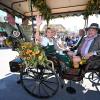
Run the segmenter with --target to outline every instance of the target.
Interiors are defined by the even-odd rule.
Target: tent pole
[[[85,29],[88,27],[88,18],[85,19],[85,24],[84,29]],[[87,34],[87,30],[84,31],[86,31],[86,35]]]
[[[34,23],[35,17],[33,16],[32,5],[32,0],[31,1],[31,15],[32,27],[32,32],[33,38],[33,42],[35,42],[35,36]]]

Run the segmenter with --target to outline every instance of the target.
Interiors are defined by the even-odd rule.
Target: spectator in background
[[[6,38],[2,32],[0,32],[0,47],[4,47],[4,41]]]
[[[76,43],[71,49],[70,47],[71,51],[72,51],[76,50],[79,46],[82,40],[85,35],[85,33],[84,29],[80,29],[79,31],[79,35]]]

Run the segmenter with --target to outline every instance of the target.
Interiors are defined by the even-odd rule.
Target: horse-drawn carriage
[[[98,64],[99,61],[100,63],[100,57],[96,57],[99,58],[92,61],[92,60],[87,61],[87,63],[83,66],[81,66],[77,69],[73,68],[73,67],[65,69],[67,68],[66,64],[59,59],[58,58],[57,56],[53,56],[57,54],[49,54],[51,55],[47,55],[47,57],[49,60],[49,64],[46,66],[41,65],[37,65],[36,67],[29,65],[19,58],[16,60],[12,60],[14,61],[10,62],[11,71],[16,71],[13,69],[15,69],[20,72],[20,81],[22,85],[25,89],[28,92],[32,95],[41,98],[45,98],[53,96],[58,91],[60,83],[59,83],[59,80],[64,80],[62,79],[70,80],[70,84],[71,82],[72,81],[79,81],[83,80],[84,77],[87,72],[91,72],[91,74],[89,76],[89,80],[95,85],[96,85],[100,84],[100,68]],[[85,19],[86,17],[87,18],[89,14],[93,14],[96,10],[96,13],[100,13],[99,10],[100,7],[98,7],[99,5],[99,0],[76,0],[78,1],[72,0],[24,0],[20,1],[16,0],[10,0],[5,2],[4,0],[0,1],[0,8],[9,12],[12,14],[18,15],[18,16],[21,15],[23,19],[23,21],[25,20],[25,24],[27,24],[27,20],[24,19],[30,18],[31,15],[32,19],[32,23],[34,27],[34,20],[33,22],[34,17],[32,16],[36,16],[39,12],[35,8],[35,7],[38,8],[47,20],[48,23],[48,18],[50,18],[51,13],[56,17],[58,17],[62,14],[63,16],[74,15],[80,15],[85,13]],[[70,86],[70,87],[65,89],[69,92],[73,94],[74,90],[71,86],[71,83]],[[50,11],[49,7],[45,4],[48,3],[51,9],[51,12]],[[90,65],[95,67],[95,69],[92,67],[94,69],[90,69]],[[87,11],[84,11],[86,7],[86,5],[88,9],[85,10]],[[63,86],[62,81],[60,81],[61,82],[61,86]],[[84,21],[88,23],[87,19]],[[26,9],[22,8],[25,7],[26,7]],[[32,5],[31,5],[32,3],[34,4]],[[95,80],[96,82],[96,83],[94,82]],[[31,12],[30,10],[31,7]],[[44,5],[43,3],[44,1]],[[35,5],[34,3],[35,2]],[[29,6],[30,5],[30,8]]]

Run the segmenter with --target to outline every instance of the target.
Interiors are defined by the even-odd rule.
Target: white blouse
[[[46,37],[41,37],[41,41],[42,39],[41,44],[42,46],[53,45],[54,45],[53,39],[49,39]]]

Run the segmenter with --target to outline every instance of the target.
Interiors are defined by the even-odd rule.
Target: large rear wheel
[[[58,77],[54,71],[52,70],[50,66],[48,66],[44,67],[39,65],[40,66],[35,67],[37,68],[31,67],[30,69],[30,67],[26,69],[21,74],[21,81],[22,85],[27,92],[36,97],[41,98],[47,98],[53,96],[58,91],[59,85],[59,81]]]

